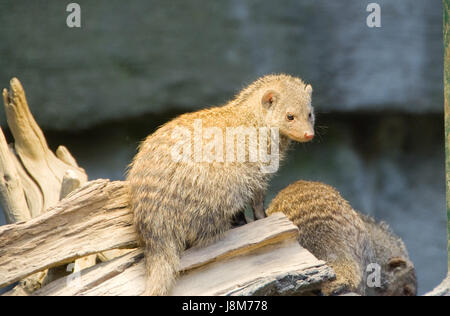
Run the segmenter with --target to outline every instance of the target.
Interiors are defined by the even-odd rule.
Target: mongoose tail
[[[170,290],[172,287],[176,277],[179,264],[179,255],[175,248],[170,246],[164,250],[157,250],[161,245],[148,243],[144,248],[146,275],[146,281],[145,290],[143,293],[144,296],[157,296],[168,295]]]

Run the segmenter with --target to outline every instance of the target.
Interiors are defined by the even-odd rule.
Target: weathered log
[[[64,263],[68,263],[75,259],[106,250],[110,249],[136,246],[135,232],[132,226],[132,216],[127,207],[127,200],[126,189],[122,181],[110,182],[106,180],[97,180],[88,183],[82,188],[70,194],[58,204],[43,214],[26,222],[0,226],[0,287],[17,281],[29,274]]]
[[[67,148],[60,146],[57,151],[55,156],[48,147],[46,140],[41,130],[35,121],[28,107],[24,90],[18,79],[14,78],[10,81],[10,90],[3,89],[3,98],[8,124],[14,138],[14,143],[9,145],[0,129],[0,202],[7,219],[8,223],[28,220],[37,216],[46,211],[48,207],[56,204],[60,199],[74,189],[87,181],[87,176],[83,169],[79,167]],[[43,272],[35,276],[31,276],[21,282],[14,288],[19,294],[23,292],[32,291],[40,287],[43,282],[51,281]],[[86,261],[82,261],[78,266],[85,266]]]
[[[30,210],[29,210],[24,192],[16,166],[15,158],[8,145],[4,136],[3,132],[0,127],[0,201],[5,213],[7,221],[10,223],[27,220],[31,218]]]
[[[279,295],[300,294],[320,288],[321,283],[334,277],[332,270],[299,245],[297,241],[298,234],[297,228],[281,213],[229,231],[223,239],[207,247],[189,249],[182,255],[180,270],[181,274],[171,294],[176,295]],[[137,249],[123,256],[60,279],[35,292],[34,295],[139,295],[143,292],[145,283],[145,273],[142,249]]]
[[[207,247],[189,249],[183,255],[180,269],[182,273],[172,294],[179,295],[253,294],[296,293],[318,287],[323,281],[333,277],[333,271],[300,246],[297,241],[298,229],[281,213],[229,231],[222,240]],[[132,215],[128,207],[126,183],[119,181],[97,180],[88,183],[70,194],[57,205],[38,217],[25,222],[0,227],[0,286],[6,285],[38,271],[72,261],[77,258],[111,249],[136,246],[136,237],[132,222]],[[94,266],[82,271],[81,278],[77,278],[77,273],[55,281],[35,293],[39,295],[129,295],[140,294],[144,283],[144,270],[140,248],[123,256]],[[77,286],[72,286],[73,281],[83,285],[80,290]]]
[[[450,296],[450,272],[449,272],[446,278],[437,286],[431,291],[425,294],[424,296]]]
[[[60,200],[87,181],[87,176],[83,169],[79,167],[75,159],[66,147],[59,145],[55,156],[48,147],[43,133],[35,121],[28,106],[24,90],[18,79],[13,78],[10,83],[10,90],[3,89],[3,99],[8,120],[8,124],[14,137],[14,143],[8,145],[1,129],[0,130],[0,202],[8,223],[12,223],[29,220],[45,212],[47,208],[54,205]],[[12,291],[20,294],[26,292],[32,292],[43,284],[49,282],[62,275],[60,272],[67,269],[63,267],[49,273],[48,278],[45,272],[41,272],[36,275],[32,275],[23,280]],[[97,255],[79,259],[75,262],[74,272],[95,264]],[[121,250],[109,251],[108,258],[122,254]]]
[[[201,268],[182,272],[176,283],[171,295],[294,295],[303,294],[318,289],[325,280],[331,280],[334,276],[332,270],[321,261],[316,259],[293,239],[282,243],[263,247],[251,252],[223,261],[207,264]],[[143,292],[145,283],[145,274],[142,251],[138,249],[126,255],[84,270],[80,273],[60,279],[37,291],[32,295],[139,295]],[[186,254],[182,259],[182,263],[189,258]]]

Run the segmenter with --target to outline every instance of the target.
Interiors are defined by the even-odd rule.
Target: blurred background
[[[227,102],[243,87],[262,75],[282,72],[301,77],[314,87],[313,102],[317,115],[317,136],[313,143],[296,145],[270,186],[267,203],[286,185],[299,179],[322,181],[336,187],[355,209],[387,222],[405,242],[417,270],[420,294],[429,291],[443,279],[447,272],[444,149],[442,7],[441,0],[422,1],[418,0],[376,1],[381,7],[381,28],[369,28],[366,24],[368,1],[285,0],[171,1],[118,0],[76,1],[81,7],[81,28],[67,28],[66,23],[68,1],[46,1],[2,0],[0,4],[0,87],[7,87],[12,76],[18,77],[24,86],[31,110],[53,149],[62,144],[67,146],[91,179],[99,178],[124,179],[125,168],[135,154],[138,143],[161,124],[182,113]],[[3,108],[0,112],[0,124],[8,135]],[[6,224],[1,213],[0,224]]]

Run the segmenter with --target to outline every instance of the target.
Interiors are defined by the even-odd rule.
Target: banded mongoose
[[[259,144],[257,150],[268,152],[272,159],[276,159],[275,166],[282,159],[290,141],[307,142],[314,137],[314,115],[311,103],[312,87],[298,78],[283,74],[264,76],[245,88],[231,101],[225,105],[182,115],[163,125],[141,143],[137,154],[130,165],[127,177],[129,183],[130,205],[134,215],[134,224],[144,251],[147,277],[144,295],[168,295],[175,280],[180,254],[189,246],[203,246],[219,238],[229,228],[232,217],[249,203],[260,217],[264,216],[263,199],[269,178],[276,169],[262,155],[255,160],[255,143]],[[270,129],[270,135],[262,139],[263,130]],[[239,156],[239,150],[242,146],[244,155]],[[237,142],[230,131],[236,132]],[[254,129],[260,133],[257,138]],[[235,151],[237,158],[233,159]]]
[[[272,201],[267,210],[267,215],[277,212],[282,212],[299,227],[299,243],[319,259],[326,261],[334,269],[336,276],[336,280],[328,282],[322,288],[322,295],[337,295],[352,292],[362,295],[416,295],[416,281],[414,268],[408,256],[406,248],[400,238],[394,235],[384,223],[377,223],[371,218],[356,212],[344,198],[331,186],[318,182],[304,181],[300,180],[284,188]],[[381,269],[380,278],[380,284],[368,284],[367,279],[374,270],[366,268],[372,263],[378,264]]]

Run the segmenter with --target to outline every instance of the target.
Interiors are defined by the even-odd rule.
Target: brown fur
[[[357,213],[341,195],[332,187],[319,182],[297,181],[284,189],[273,199],[267,211],[268,215],[277,212],[283,212],[300,228],[299,243],[318,258],[327,262],[335,270],[337,280],[328,282],[322,289],[324,295],[334,295],[349,292],[355,292],[362,295],[412,295],[416,293],[416,285],[413,266],[409,259],[403,242],[390,231],[385,224],[378,224],[371,218]],[[380,288],[369,288],[366,284],[366,268],[369,263],[378,263],[381,267],[381,278],[382,284]]]
[[[130,167],[127,179],[130,185],[130,203],[133,211],[136,230],[143,245],[146,261],[147,279],[145,295],[163,295],[168,294],[175,279],[180,255],[185,248],[195,245],[204,245],[220,237],[229,227],[231,219],[248,203],[255,205],[261,204],[261,192],[265,191],[270,174],[261,173],[261,163],[257,162],[206,162],[187,161],[175,162],[170,153],[177,140],[172,138],[172,133],[176,127],[184,127],[192,131],[194,119],[201,119],[203,128],[216,127],[223,131],[224,136],[226,127],[278,127],[280,131],[280,158],[282,158],[290,139],[298,141],[309,141],[303,137],[305,133],[313,133],[314,118],[307,115],[312,112],[311,101],[311,86],[304,84],[300,79],[285,75],[270,75],[260,79],[245,89],[232,101],[225,105],[182,115],[161,127],[141,144],[139,150]],[[287,121],[286,116],[288,112],[296,116],[294,121]]]

